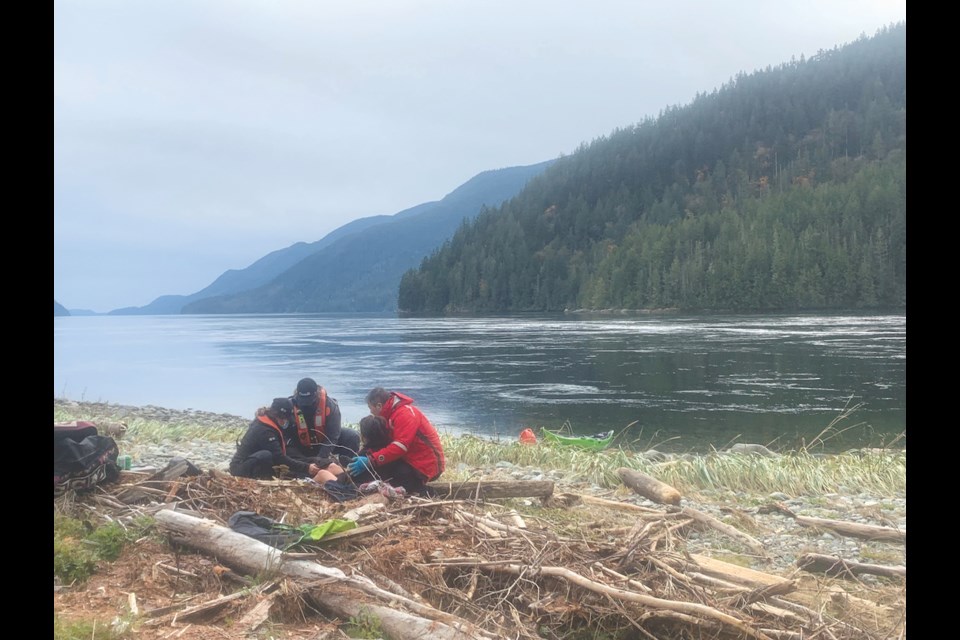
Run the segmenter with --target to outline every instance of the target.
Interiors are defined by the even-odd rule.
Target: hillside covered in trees
[[[906,23],[900,23],[846,45],[749,74],[741,73],[717,90],[594,141],[559,159],[515,198],[463,224],[450,240],[402,278],[398,300],[400,312],[430,314],[601,309],[761,310],[902,309],[906,303]]]

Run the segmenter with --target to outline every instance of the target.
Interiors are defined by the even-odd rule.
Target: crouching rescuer
[[[314,477],[322,471],[321,467],[311,461],[288,457],[283,430],[292,419],[294,410],[293,403],[287,398],[275,398],[270,406],[252,421],[238,444],[237,449],[229,465],[229,470],[232,475],[241,477],[265,479],[277,477],[284,466],[295,475]]]
[[[360,436],[356,431],[341,426],[341,413],[337,401],[327,395],[326,390],[311,378],[303,378],[298,383],[294,395],[289,397],[294,407],[291,427],[294,437],[287,436],[287,443],[291,455],[298,458],[308,459],[322,466],[329,462],[343,464],[357,456],[360,445]]]
[[[402,486],[409,494],[427,494],[426,483],[437,479],[445,470],[445,459],[439,435],[428,419],[413,403],[413,399],[403,394],[378,387],[367,393],[366,401],[372,415],[361,420],[361,437],[363,441],[361,454],[348,464],[347,471],[357,484],[374,480],[382,480],[394,486]]]

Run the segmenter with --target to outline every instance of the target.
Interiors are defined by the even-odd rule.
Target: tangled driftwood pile
[[[905,567],[885,568],[887,602],[863,598],[823,572],[872,572],[835,559],[811,558],[791,576],[780,576],[685,552],[684,535],[708,527],[763,555],[764,547],[744,532],[693,509],[671,504],[671,493],[651,479],[624,475],[625,483],[650,497],[660,493],[662,508],[649,508],[586,495],[554,494],[551,482],[435,484],[437,498],[390,501],[378,494],[343,504],[326,500],[316,487],[300,481],[254,481],[208,472],[186,477],[187,464],[180,462],[152,476],[125,472],[120,482],[76,499],[77,505],[115,519],[143,514],[153,516],[159,528],[180,550],[216,560],[189,570],[200,583],[209,585],[198,572],[217,573],[218,593],[139,611],[147,626],[160,627],[195,621],[225,625],[231,636],[245,635],[275,616],[331,616],[342,621],[369,620],[387,638],[527,638],[602,637],[602,632],[640,638],[872,639],[904,636]],[[357,527],[285,553],[225,527],[230,514],[248,510],[295,525],[337,518],[356,520]],[[538,507],[521,514],[503,498],[531,497]],[[852,530],[845,535],[883,536],[897,532]],[[842,522],[805,523],[837,531]],[[584,515],[616,514],[620,520]],[[172,575],[181,569],[167,566]]]

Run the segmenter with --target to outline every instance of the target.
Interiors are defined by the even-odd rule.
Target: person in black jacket
[[[298,382],[295,392],[289,399],[294,407],[293,418],[287,432],[286,444],[291,456],[312,461],[322,466],[354,458],[360,447],[360,435],[356,430],[341,427],[341,414],[337,400],[327,396],[326,390],[310,378],[303,378]]]
[[[343,471],[336,464],[323,467],[314,462],[289,456],[283,430],[293,417],[294,409],[292,402],[287,398],[275,398],[270,407],[258,412],[257,416],[251,423],[240,441],[229,466],[230,473],[235,476],[253,478],[272,478],[278,475],[275,467],[286,466],[292,475],[328,479],[327,472],[335,475]]]

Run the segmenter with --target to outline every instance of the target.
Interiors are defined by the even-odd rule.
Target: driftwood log
[[[162,510],[155,515],[156,522],[178,542],[213,555],[225,564],[248,573],[276,572],[292,578],[298,578],[316,588],[312,595],[320,605],[339,617],[346,619],[363,615],[373,615],[379,619],[383,631],[389,639],[404,640],[427,637],[454,640],[488,640],[493,637],[469,622],[455,616],[380,588],[371,580],[361,575],[347,575],[339,569],[322,565],[314,561],[287,558],[284,552],[208,520],[186,515],[173,510]],[[374,602],[358,597],[351,587],[371,596]],[[414,613],[409,613],[400,608],[401,604]]]
[[[454,482],[433,481],[426,484],[438,497],[454,499],[493,499],[525,497],[549,498],[553,493],[555,484],[551,481],[476,481]]]
[[[815,528],[828,529],[840,535],[868,540],[882,541],[906,544],[906,530],[879,526],[803,516],[795,516],[795,521],[801,525]]]
[[[677,489],[641,472],[627,468],[621,467],[616,471],[622,482],[638,494],[647,498],[654,502],[662,504],[679,505],[682,496]]]
[[[797,559],[796,563],[798,567],[807,571],[837,577],[852,577],[863,574],[869,574],[887,577],[906,578],[906,566],[887,566],[846,561],[834,556],[818,554],[804,554]]]
[[[597,497],[586,494],[573,494],[565,493],[559,495],[566,496],[575,496],[581,503],[603,506],[624,511],[630,511],[645,514],[654,514],[662,517],[663,512],[660,510],[624,502]]]
[[[690,558],[703,574],[752,588],[762,588],[789,582],[786,578],[744,567],[698,554],[690,554]]]
[[[681,509],[680,513],[727,535],[742,540],[752,550],[760,556],[764,558],[769,558],[769,554],[764,546],[758,541],[747,534],[705,513],[689,507],[685,507]]]

